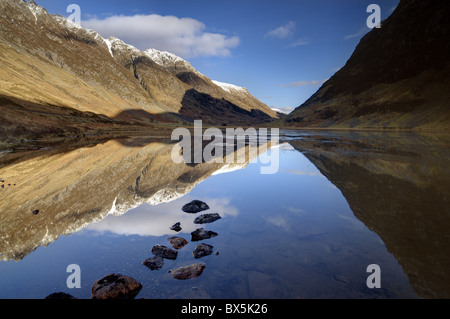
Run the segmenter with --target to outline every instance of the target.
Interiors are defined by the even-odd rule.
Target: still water
[[[172,145],[163,139],[149,138],[114,140],[77,148],[51,148],[19,153],[1,154],[0,178],[5,186],[0,192],[0,299],[25,298],[42,299],[54,292],[64,291],[78,298],[91,298],[91,287],[95,281],[110,273],[120,273],[135,278],[144,286],[136,298],[166,299],[183,298],[245,299],[250,298],[450,298],[450,140],[448,136],[405,133],[281,131],[278,173],[269,175],[260,174],[261,163],[256,157],[243,164],[202,163],[197,165],[175,164],[171,159]],[[178,251],[177,260],[166,260],[161,270],[151,270],[141,263],[150,256],[153,245],[169,246],[169,236],[181,236],[190,243]],[[205,201],[211,209],[203,213],[219,213],[223,219],[204,225],[194,225],[195,215],[184,213],[180,207],[194,199]],[[214,254],[195,260],[192,254],[198,242],[191,242],[191,232],[201,227],[216,232],[219,236],[202,241],[213,246]],[[203,262],[207,267],[199,278],[182,281],[173,279],[168,270]],[[67,265],[78,264],[81,270],[81,288],[69,289],[66,284],[68,276]],[[378,264],[381,270],[381,289],[369,289],[367,266]],[[179,221],[182,229],[179,233],[169,229]]]

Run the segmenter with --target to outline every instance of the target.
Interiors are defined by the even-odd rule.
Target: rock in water
[[[189,243],[188,242],[188,241],[183,238],[179,237],[170,237],[168,238],[167,238],[172,246],[174,248],[178,250],[182,248]]]
[[[149,258],[144,261],[143,264],[152,270],[159,270],[163,267],[164,263],[164,259],[162,257],[158,256],[154,256],[154,257]]]
[[[93,284],[91,291],[92,293],[92,299],[132,299],[136,297],[136,296],[142,288],[142,285],[134,279],[130,277],[120,274],[110,274],[98,280]]]
[[[213,246],[207,244],[201,243],[203,244],[199,244],[195,249],[193,253],[194,258],[198,259],[209,255],[212,254],[213,248]]]
[[[46,297],[45,299],[62,300],[77,299],[77,298],[69,294],[62,292],[56,292],[58,293],[53,293]]]
[[[182,230],[180,222],[178,222],[174,224],[170,229],[174,231],[179,232]]]
[[[221,217],[220,215],[216,213],[211,213],[213,214],[205,214],[198,217],[194,220],[194,223],[197,224],[202,224],[211,223],[221,219]]]
[[[205,203],[201,201],[197,200],[194,200],[189,203],[184,205],[182,208],[183,211],[187,213],[196,213],[210,209],[209,208],[209,206]]]
[[[173,270],[169,271],[174,279],[184,280],[196,278],[200,276],[205,268],[206,268],[206,265],[202,264],[194,264],[194,265],[183,267]]]
[[[208,231],[202,228],[200,228],[195,231],[191,233],[191,241],[200,241],[206,239],[207,239],[218,236],[218,234],[212,231]]]
[[[151,251],[155,256],[158,256],[167,259],[175,260],[177,257],[178,252],[165,246],[157,245],[153,247]]]

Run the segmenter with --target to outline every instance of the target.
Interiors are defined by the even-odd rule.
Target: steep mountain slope
[[[266,105],[249,93],[247,89],[234,85],[212,80],[195,69],[190,63],[179,57],[168,52],[164,52],[153,49],[145,50],[145,54],[151,58],[155,62],[174,75],[180,80],[187,84],[200,93],[207,94],[216,99],[224,99],[236,105],[245,110],[250,112],[253,110],[267,114],[274,118],[278,117],[276,113]]]
[[[66,127],[81,131],[86,117],[95,118],[91,124],[102,123],[106,125],[120,121],[121,123],[190,122],[194,118],[203,118],[208,122],[216,124],[216,116],[218,108],[222,116],[218,121],[229,123],[236,119],[241,123],[252,123],[270,120],[275,114],[266,106],[252,97],[236,98],[215,85],[205,76],[200,77],[208,84],[197,93],[196,88],[201,88],[153,61],[150,55],[143,52],[114,38],[105,39],[93,30],[86,30],[60,16],[52,15],[33,1],[26,2],[22,0],[0,0],[0,109],[0,119],[3,124],[0,128],[2,136],[19,134],[30,135],[52,131],[65,131]],[[221,109],[221,104],[231,104],[232,108]],[[39,121],[46,120],[46,116],[52,119],[43,125]],[[66,118],[74,119],[77,124],[69,123]],[[197,74],[192,65],[188,72]],[[23,119],[29,124],[25,127],[21,124]],[[202,100],[210,103],[204,106]],[[198,96],[201,100],[196,100],[194,96]]]
[[[319,89],[312,97],[283,120],[283,125],[298,127],[332,127],[355,128],[448,129],[450,125],[450,110],[448,103],[450,99],[450,67],[449,63],[450,49],[450,31],[448,21],[450,14],[450,4],[445,1],[435,1],[402,0],[393,14],[383,23],[381,29],[374,29],[362,39],[347,64]]]
[[[201,119],[210,124],[234,123],[245,124],[251,124],[257,122],[268,122],[272,117],[277,118],[277,114],[264,104],[251,95],[246,89],[240,88],[231,92],[222,88],[207,77],[196,70],[190,63],[179,57],[167,52],[163,52],[153,49],[143,52],[132,46],[125,43],[119,39],[110,37],[107,41],[114,57],[117,61],[130,71],[145,89],[151,97],[173,112],[190,119]]]

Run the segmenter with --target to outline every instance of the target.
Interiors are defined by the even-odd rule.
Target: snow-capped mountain
[[[87,30],[59,15],[52,15],[33,1],[13,0],[0,0],[0,96],[16,107],[0,113],[0,121],[5,124],[0,130],[16,131],[19,126],[23,127],[24,136],[50,131],[66,132],[71,131],[81,133],[80,128],[85,124],[108,123],[112,121],[152,123],[163,122],[190,122],[194,119],[202,119],[209,124],[247,124],[268,121],[277,115],[270,108],[246,92],[237,94],[213,83],[208,77],[198,71],[187,61],[170,53],[151,49],[143,51],[114,37],[104,38],[94,30]],[[36,113],[46,107],[47,118],[36,118]],[[65,122],[66,115],[75,116],[80,115],[75,123]],[[16,110],[24,107],[26,113],[19,116]],[[19,118],[28,120],[25,126],[18,122]]]
[[[271,109],[276,112],[282,114],[287,115],[285,114],[289,114],[287,112],[278,108],[272,107]]]
[[[243,93],[247,92],[247,89],[242,87],[237,86],[232,84],[225,83],[213,80],[212,82],[223,89],[224,90],[230,93],[235,92],[239,92]]]

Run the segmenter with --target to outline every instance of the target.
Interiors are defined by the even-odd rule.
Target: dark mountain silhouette
[[[332,77],[308,100],[280,122],[284,125],[295,127],[341,128],[448,129],[450,125],[450,110],[448,102],[450,98],[450,67],[449,63],[450,51],[450,29],[448,21],[450,14],[450,3],[445,1],[402,0],[394,12],[382,25],[380,29],[376,28],[363,37],[347,64]]]

